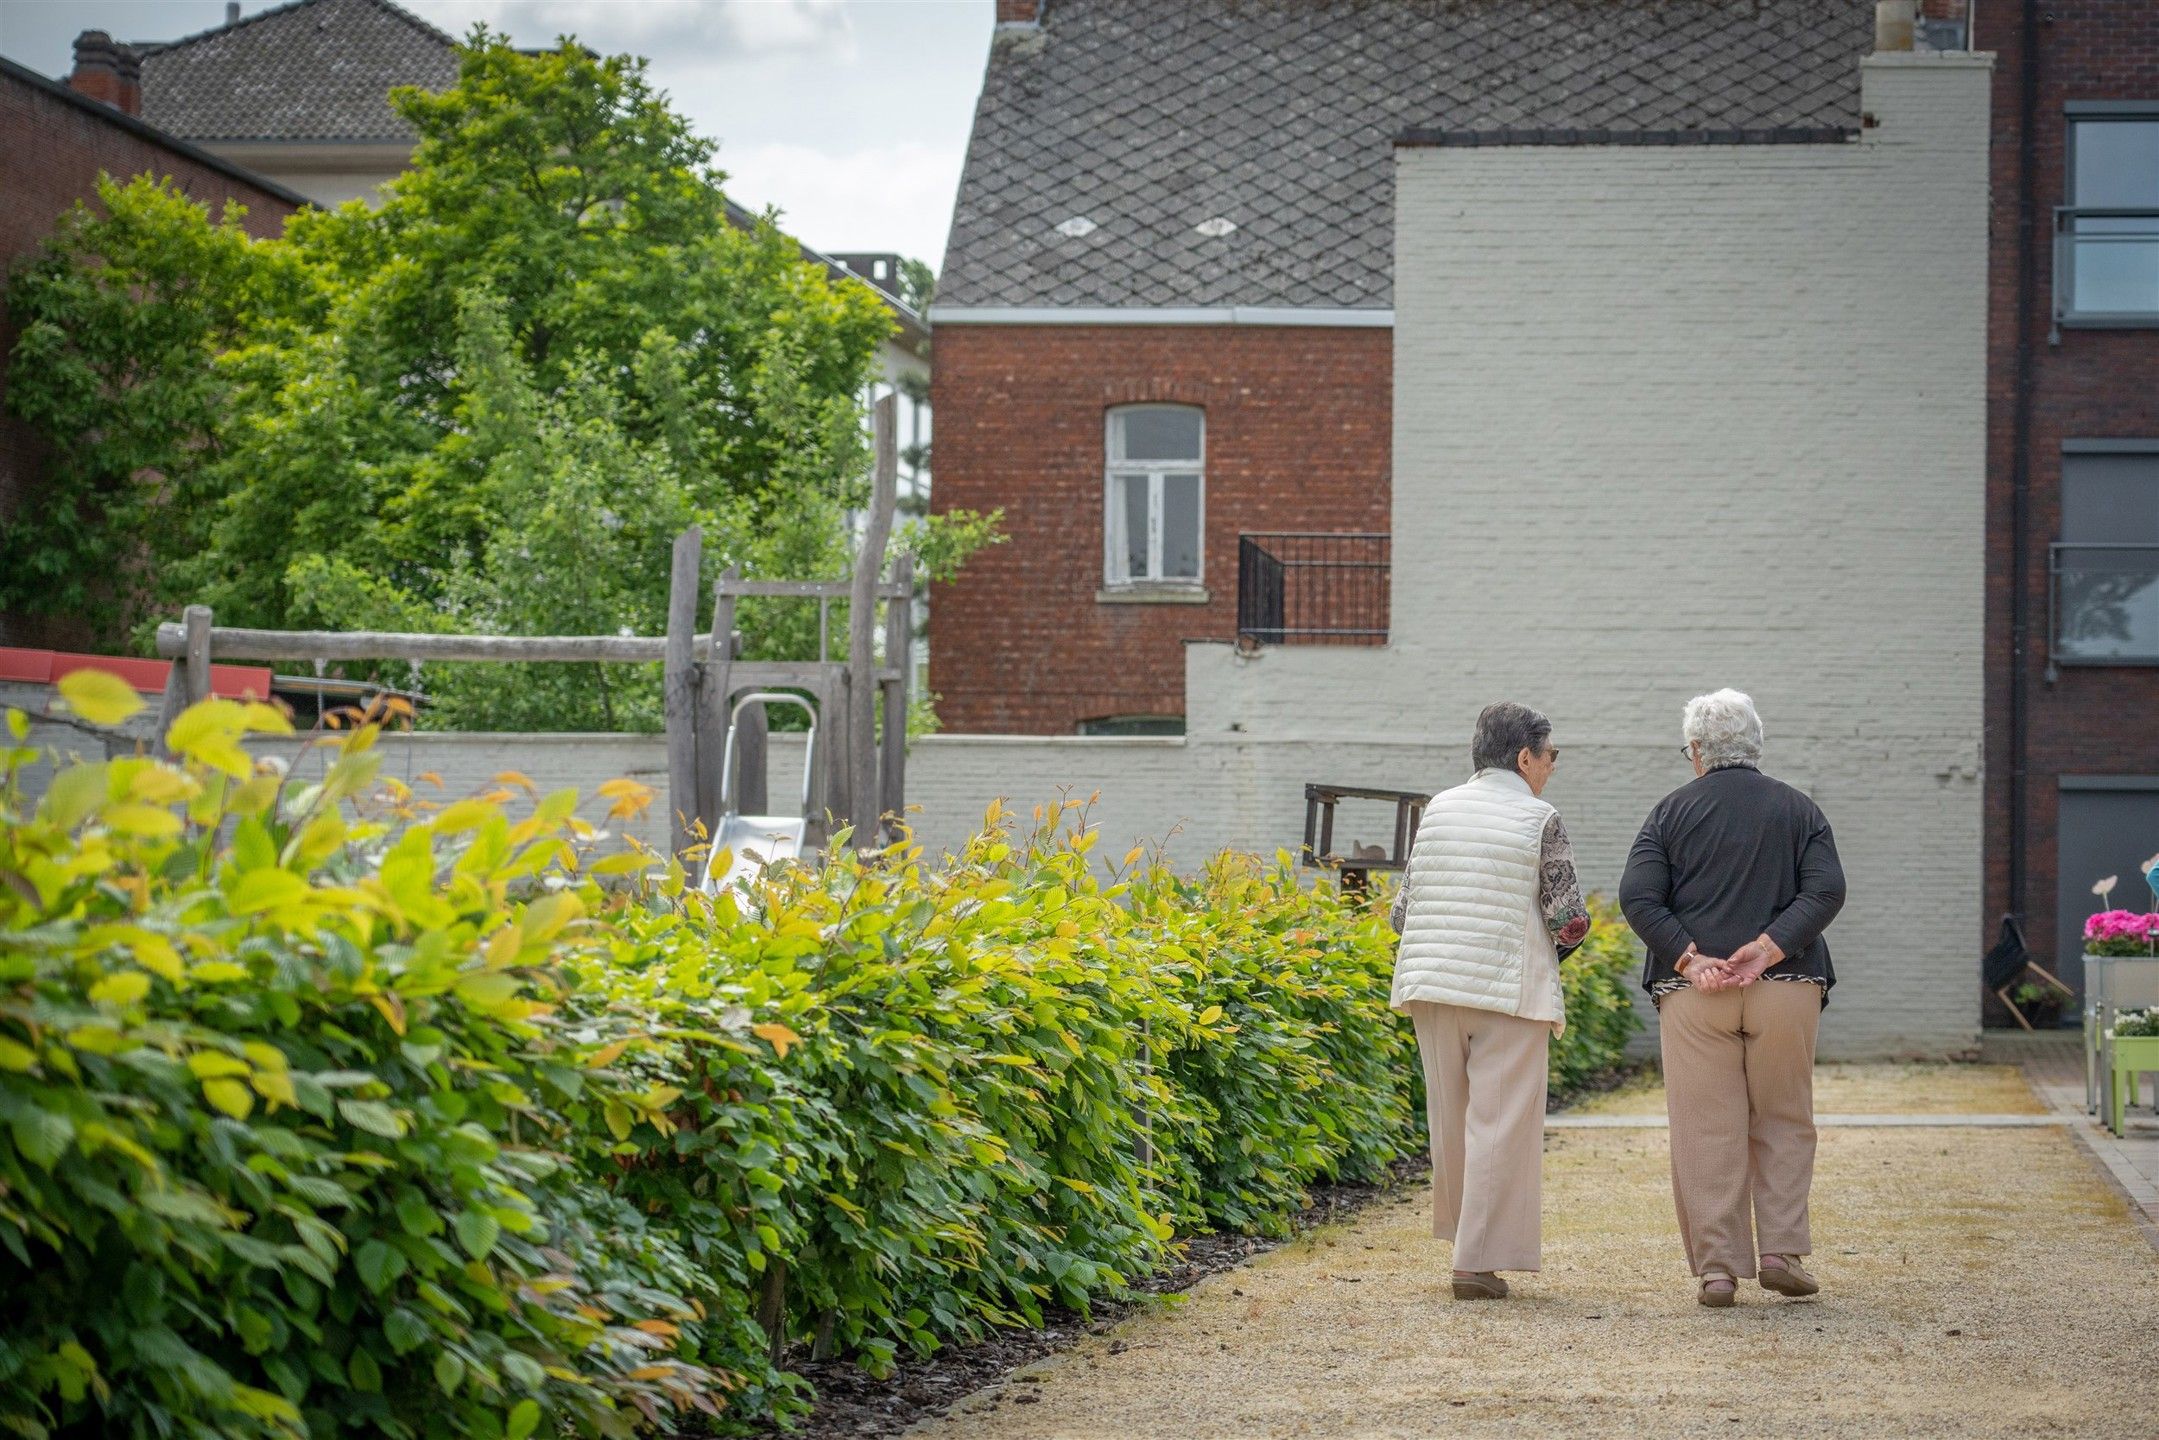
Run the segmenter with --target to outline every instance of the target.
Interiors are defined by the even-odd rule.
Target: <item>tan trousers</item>
[[[1660,1006],[1661,1051],[1667,1093],[1672,1174],[1677,1217],[1691,1270],[1697,1277],[1714,1268],[1741,1279],[1756,1276],[1758,1254],[1807,1255],[1811,1250],[1808,1204],[1816,1141],[1810,1086],[1822,991],[1811,983],[1759,981],[1740,988],[1713,992],[1689,989],[1667,996]]]
[[[1407,1007],[1414,1021],[1426,1084],[1433,1170],[1433,1235],[1454,1242],[1453,1267],[1467,1272],[1534,1271],[1541,1269],[1541,1166],[1551,1023],[1451,1005],[1413,1001]]]

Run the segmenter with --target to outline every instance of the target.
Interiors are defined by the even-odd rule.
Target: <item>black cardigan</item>
[[[1723,958],[1766,932],[1786,956],[1766,974],[1812,977],[1833,986],[1834,972],[1823,931],[1845,903],[1846,886],[1830,827],[1819,808],[1803,793],[1744,764],[1712,770],[1667,796],[1652,810],[1631,850],[1619,893],[1623,913],[1648,950],[1641,983],[1648,989],[1677,975],[1674,963],[1691,941],[1702,955]]]

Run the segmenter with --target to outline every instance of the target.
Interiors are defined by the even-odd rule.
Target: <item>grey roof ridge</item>
[[[145,41],[127,42],[132,49],[145,56],[184,47],[213,37],[249,27],[259,22],[319,3],[321,0],[287,0],[282,4],[276,5],[230,23],[217,25],[170,41]],[[390,0],[368,0],[373,4],[447,47],[456,47],[460,42],[421,17]]]
[[[1402,132],[1392,143],[1399,148],[1463,147],[1612,146],[1699,146],[1841,144],[1857,138],[1861,132],[1856,128],[1827,126],[1780,126],[1683,130],[1634,130],[1603,128],[1508,128],[1457,130],[1417,127]]]
[[[902,331],[914,339],[928,339],[929,325],[923,316],[903,301],[790,234],[804,260],[824,267],[831,277],[854,281],[866,286],[895,313],[901,324]],[[728,218],[738,229],[753,230],[766,219],[765,213],[751,210],[723,194],[723,200]]]
[[[316,202],[279,182],[216,155],[136,117],[80,93],[73,88],[0,55],[0,74],[23,80],[83,110],[189,160],[247,184],[270,196],[304,208],[314,207]]]

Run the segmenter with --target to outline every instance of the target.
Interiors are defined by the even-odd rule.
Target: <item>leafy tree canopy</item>
[[[848,562],[847,510],[864,499],[867,456],[861,401],[893,318],[868,285],[833,279],[766,217],[746,228],[731,219],[712,145],[691,133],[631,57],[598,57],[572,42],[533,56],[480,27],[463,48],[459,82],[442,94],[402,90],[392,100],[421,136],[412,164],[373,211],[359,203],[294,216],[281,238],[259,241],[150,178],[101,185],[99,210],[79,206],[8,292],[21,327],[7,403],[51,442],[47,496],[0,527],[0,606],[84,614],[116,634],[199,600],[230,625],[540,633],[659,633],[664,624],[669,537],[691,521],[705,526],[707,565],[789,577],[839,576]],[[619,667],[521,667],[521,675],[472,666],[431,669],[425,680],[439,722],[476,727],[639,728],[658,724],[658,686]],[[983,516],[918,522],[909,536],[932,570],[949,570],[993,533]],[[752,655],[813,647],[812,616],[774,608],[745,617]]]

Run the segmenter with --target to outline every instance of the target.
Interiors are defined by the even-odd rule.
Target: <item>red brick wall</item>
[[[296,206],[231,175],[162,146],[94,104],[59,94],[10,72],[0,71],[0,197],[0,270],[11,270],[41,248],[59,218],[79,199],[92,198],[101,171],[125,179],[145,172],[171,176],[184,191],[220,212],[229,198],[248,206],[247,227],[257,235],[277,234]],[[0,413],[0,515],[34,499],[42,461],[34,435],[20,423]],[[102,640],[62,625],[31,624],[0,614],[0,643],[80,648]],[[0,296],[0,393],[5,393],[7,356],[17,336]]]
[[[1260,530],[1385,531],[1390,528],[1391,331],[1383,328],[1164,326],[1019,326],[951,324],[937,328],[934,508],[1004,509],[1007,542],[977,554],[957,581],[933,589],[930,628],[931,682],[944,728],[960,732],[1070,734],[1083,719],[1130,714],[1184,714],[1182,641],[1234,639],[1238,534]],[[1102,603],[1105,410],[1114,405],[1150,401],[1194,404],[1207,410],[1203,560],[1207,605]]]
[[[2027,684],[2025,879],[2021,898],[2008,893],[2012,759],[2010,752],[2012,517],[2018,328],[2017,295],[2022,38],[2019,5],[1979,3],[1977,49],[1997,52],[1993,94],[1993,193],[1990,276],[1985,894],[1989,928],[2006,909],[2024,914],[2026,938],[2043,959],[2055,960],[2057,801],[2061,774],[2159,775],[2159,668],[2063,668],[2056,683],[2047,683],[2047,545],[2060,536],[2061,456],[2064,439],[2159,438],[2159,330],[2062,330],[2058,346],[2047,341],[2052,304],[2051,209],[2064,201],[2065,102],[2084,100],[2159,100],[2159,8],[2143,0],[2057,0],[2039,7],[2040,80],[2035,131],[2032,237],[2040,248],[2030,317],[2034,364],[2029,457],[2029,520],[2022,577],[2030,624],[2023,663]]]

